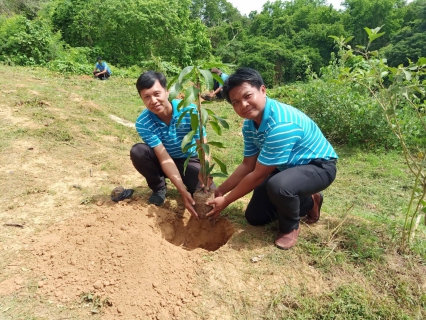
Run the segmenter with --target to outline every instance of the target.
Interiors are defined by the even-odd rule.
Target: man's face
[[[263,85],[258,89],[252,86],[249,83],[245,82],[240,85],[234,88],[229,91],[229,95],[231,103],[236,113],[241,117],[247,119],[254,120],[258,124],[260,124],[262,117],[263,111],[266,104],[266,89],[264,85]]]
[[[148,89],[144,89],[140,91],[140,95],[146,107],[152,112],[157,115],[164,113],[165,109],[171,105],[168,101],[169,93],[166,89],[162,87],[157,79],[152,87]]]

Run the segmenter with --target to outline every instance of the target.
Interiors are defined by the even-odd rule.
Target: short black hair
[[[136,87],[139,94],[143,89],[148,89],[152,87],[157,80],[158,80],[162,87],[165,89],[167,88],[167,81],[165,76],[161,73],[149,70],[141,74],[137,80],[136,85]]]
[[[230,90],[246,82],[252,86],[260,89],[264,82],[259,72],[251,68],[246,67],[242,67],[237,70],[234,74],[230,75],[223,85],[223,92],[224,96],[229,103],[231,103],[229,95]]]
[[[99,56],[97,57],[97,61],[99,61],[103,59],[101,58],[103,57]]]

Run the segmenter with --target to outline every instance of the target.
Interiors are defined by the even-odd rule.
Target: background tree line
[[[101,0],[0,0],[0,58],[5,63],[23,65],[45,65],[56,70],[82,73],[89,71],[97,55],[101,55],[111,64],[123,70],[139,70],[143,68],[156,68],[171,75],[177,73],[180,68],[201,60],[217,61],[252,67],[260,71],[269,87],[306,79],[312,73],[320,74],[321,68],[329,64],[331,53],[337,53],[333,40],[328,35],[354,36],[353,43],[361,44],[367,41],[363,28],[382,26],[385,33],[373,46],[383,52],[391,66],[407,63],[407,58],[415,61],[426,54],[426,0],[416,0],[408,4],[403,0],[347,0],[343,2],[344,10],[337,10],[323,0],[268,1],[260,12],[251,12],[248,16],[244,16],[226,0]]]

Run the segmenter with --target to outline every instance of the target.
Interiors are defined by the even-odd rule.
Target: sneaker
[[[312,224],[318,221],[320,217],[320,211],[323,201],[323,196],[321,192],[317,192],[319,193],[315,193],[312,197],[314,203],[312,209],[308,211],[306,217],[304,217],[303,221],[308,224]]]
[[[163,189],[152,193],[148,200],[148,202],[157,206],[160,206],[164,204],[166,193],[166,188]]]
[[[295,229],[288,233],[279,233],[275,240],[275,244],[278,248],[286,250],[292,248],[297,242],[298,237],[300,230],[300,225],[299,228]]]

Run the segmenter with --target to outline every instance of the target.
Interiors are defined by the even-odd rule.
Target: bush
[[[360,145],[370,148],[397,148],[399,144],[396,138],[389,129],[387,123],[384,118],[382,111],[374,100],[365,92],[358,87],[340,84],[333,81],[324,81],[319,79],[304,83],[300,83],[271,90],[269,96],[291,105],[301,110],[311,117],[318,125],[328,139],[338,144],[343,144],[351,146]],[[405,121],[410,122],[411,117],[408,113]]]
[[[31,20],[19,15],[8,18],[2,17],[0,20],[0,52],[2,52],[1,59],[11,64],[24,65],[42,65],[56,58],[62,49],[62,44],[59,33],[53,33],[51,27],[46,21],[41,19]]]

